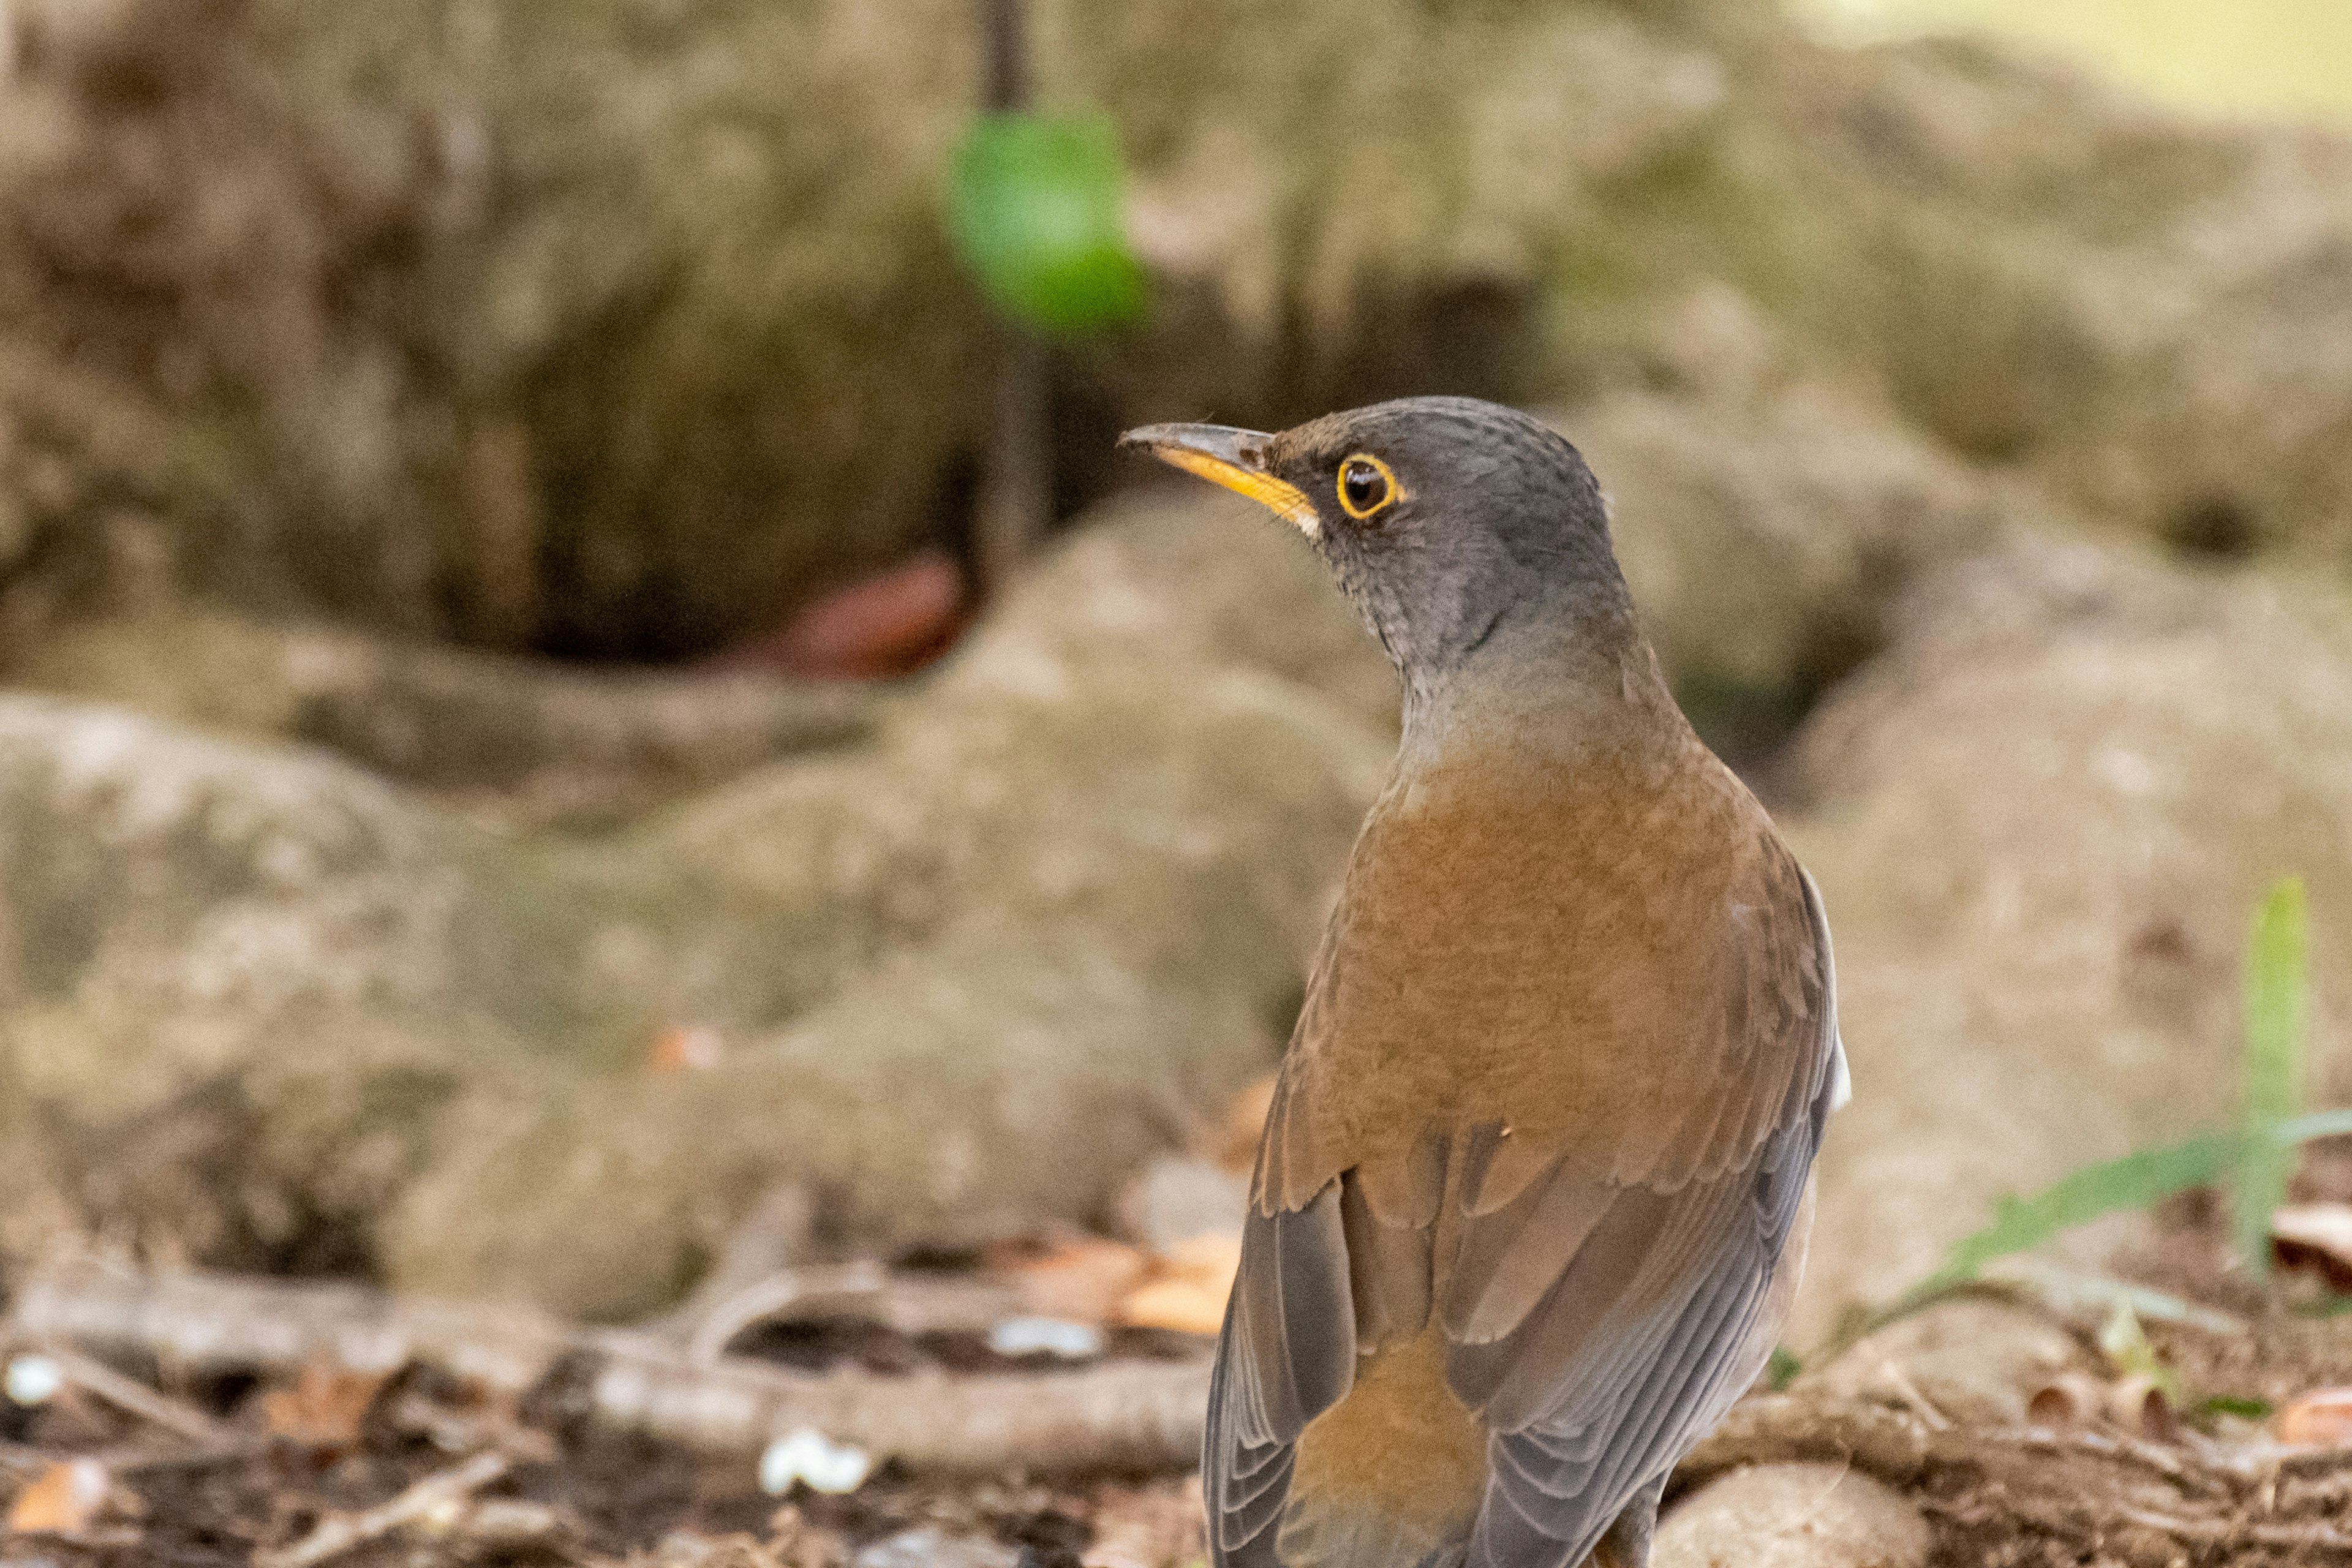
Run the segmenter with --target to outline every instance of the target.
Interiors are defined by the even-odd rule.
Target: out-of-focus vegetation
[[[1055,332],[1077,333],[1133,321],[1146,306],[1147,279],[1125,241],[1124,176],[1114,123],[1107,117],[999,113],[982,118],[967,134],[954,156],[950,219],[959,251],[998,307],[1020,322]]]

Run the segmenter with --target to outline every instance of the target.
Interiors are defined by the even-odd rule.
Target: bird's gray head
[[[1611,549],[1604,507],[1596,481],[1577,450],[1557,433],[1516,410],[1464,397],[1417,397],[1332,414],[1276,435],[1209,425],[1159,425],[1130,431],[1120,441],[1257,500],[1292,521],[1314,542],[1400,668],[1410,691],[1426,692],[1489,652],[1577,645],[1614,660],[1637,639],[1629,599]]]

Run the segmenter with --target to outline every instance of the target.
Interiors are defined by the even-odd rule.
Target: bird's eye
[[[1358,453],[1346,458],[1339,467],[1337,489],[1340,504],[1349,517],[1359,520],[1366,519],[1395,501],[1400,492],[1391,470],[1378,458]]]

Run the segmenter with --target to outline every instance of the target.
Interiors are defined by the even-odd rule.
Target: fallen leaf
[[[1038,1254],[1006,1254],[992,1260],[997,1272],[1015,1286],[1021,1296],[1021,1315],[1084,1323],[1107,1321],[1120,1300],[1145,1277],[1151,1263],[1147,1254],[1125,1244],[1092,1237],[1064,1237]]]
[[[1200,1482],[1196,1479],[1153,1483],[1132,1489],[1108,1486],[1101,1490],[1092,1519],[1093,1539],[1081,1554],[1083,1568],[1167,1568],[1198,1562],[1204,1556],[1202,1504]]]
[[[2035,1389],[2027,1401],[2027,1418],[2030,1425],[2046,1427],[2063,1427],[2082,1425],[2100,1411],[2106,1402],[2107,1392],[2098,1380],[2081,1373],[2064,1372]]]
[[[334,1363],[314,1361],[301,1367],[294,1388],[271,1390],[263,1394],[262,1406],[268,1430],[273,1435],[316,1447],[344,1447],[358,1440],[361,1423],[379,1390],[387,1380],[387,1373],[358,1373]]]
[[[2282,1268],[2316,1269],[2324,1274],[2331,1289],[2352,1293],[2352,1204],[2328,1202],[2282,1206],[2273,1212],[2271,1228],[2273,1255]]]
[[[819,679],[872,679],[908,674],[931,662],[953,644],[969,616],[962,568],[942,551],[926,551],[887,571],[833,591],[803,607],[783,629],[729,649],[709,662],[714,668],[771,668],[787,674]]]
[[[2338,1447],[2352,1443],[2352,1387],[2329,1387],[2307,1393],[2281,1408],[2275,1419],[2275,1431],[2280,1442],[2299,1446]]]
[[[1208,1335],[1219,1332],[1240,1259],[1240,1237],[1229,1233],[1211,1233],[1182,1242],[1154,1260],[1151,1275],[1125,1296],[1114,1312],[1114,1321],[1130,1326]]]
[[[671,1074],[707,1069],[719,1066],[723,1055],[723,1040],[718,1030],[706,1026],[673,1025],[663,1028],[656,1036],[648,1057],[648,1068],[657,1074]]]
[[[2121,1378],[2108,1390],[2108,1415],[2126,1431],[2153,1441],[2169,1441],[2177,1436],[2179,1427],[2172,1395],[2159,1380],[2142,1372]]]
[[[106,1467],[95,1459],[82,1458],[54,1463],[16,1498],[9,1510],[6,1528],[11,1532],[47,1531],[77,1532],[87,1529],[105,1500],[111,1481]]]

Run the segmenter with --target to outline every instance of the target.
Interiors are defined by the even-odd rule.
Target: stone
[[[1846,1466],[1817,1463],[1759,1465],[1727,1474],[1672,1508],[1659,1525],[1651,1561],[1658,1568],[1925,1568],[1932,1543],[1929,1529],[1917,1509],[1888,1487]]]
[[[1878,652],[1895,633],[1908,587],[1938,565],[1988,550],[2010,529],[2052,519],[2057,509],[2026,489],[1974,468],[1904,422],[1862,383],[1821,367],[1804,345],[1730,286],[1709,282],[1662,310],[1654,334],[1664,387],[1620,390],[1552,414],[1549,421],[1580,447],[1610,498],[1612,539],[1637,606],[1683,706],[1708,739],[1738,763],[1774,746],[1822,693]]]
[[[1886,1300],[1934,1269],[1952,1240],[1989,1221],[1996,1195],[2035,1191],[2083,1164],[2228,1122],[2241,1059],[2239,970],[2252,911],[2276,878],[2304,876],[2312,904],[2313,1094],[2336,1099],[2346,1088],[2352,927],[2328,912],[2352,906],[2352,605],[2333,584],[2306,579],[2184,570],[2123,545],[2036,536],[1953,568],[1918,587],[1897,645],[1822,705],[1801,737],[1795,787],[1807,807],[1787,824],[1793,843],[1820,882],[1837,943],[1842,1024],[1853,1070],[1854,1101],[1833,1123],[1821,1159],[1821,1219],[1791,1342],[1825,1329],[1839,1302]]]
[[[1298,617],[1265,623],[1241,612],[1242,570],[1201,583],[1210,605],[1181,607],[1188,563],[1216,560],[1215,541],[1287,549],[1277,527],[1180,509],[1046,562],[941,671],[875,708],[867,739],[762,764],[624,829],[587,837],[480,824],[324,751],[204,733],[120,709],[15,693],[0,707],[0,1129],[38,1131],[10,1148],[48,1156],[10,1174],[11,1229],[99,1226],[175,1262],[372,1271],[405,1289],[529,1300],[576,1316],[642,1316],[690,1289],[743,1216],[782,1188],[808,1191],[828,1244],[866,1249],[986,1239],[1050,1221],[1101,1225],[1133,1173],[1212,1124],[1279,1056],[1334,878],[1387,765],[1387,743],[1300,679],[1324,667]],[[1162,605],[1166,632],[1073,612],[1073,599]]]
[[[394,639],[325,624],[283,624],[226,611],[165,602],[142,611],[63,626],[19,661],[14,683],[81,700],[126,705],[152,717],[226,733],[310,742],[331,748],[388,777],[522,823],[607,826],[780,757],[859,740],[870,734],[880,699],[874,687],[714,669],[593,669],[554,660]]]

